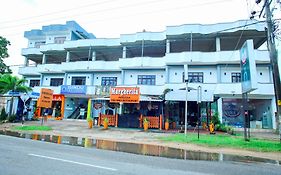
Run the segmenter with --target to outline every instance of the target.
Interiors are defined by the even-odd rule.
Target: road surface
[[[167,158],[138,155],[134,154],[89,148],[51,143],[7,136],[0,135],[0,175],[20,175],[24,174],[33,175],[61,175],[65,174],[70,175],[77,175],[81,174],[86,175],[101,174],[103,175],[118,174],[146,175],[151,174],[179,175],[222,174],[234,175],[251,174],[256,174],[254,175],[264,174],[268,175],[272,174],[280,174],[281,170],[281,165],[265,164],[261,163],[257,164],[251,163],[251,164],[232,162],[199,161],[189,160],[184,160]]]

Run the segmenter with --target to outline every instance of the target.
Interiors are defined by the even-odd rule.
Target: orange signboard
[[[140,95],[140,91],[139,87],[111,87],[110,90],[110,102],[113,103],[117,103],[121,102],[126,103],[139,103]]]
[[[51,108],[52,107],[53,91],[54,90],[43,88],[42,88],[40,92],[40,96],[37,103],[37,107]]]

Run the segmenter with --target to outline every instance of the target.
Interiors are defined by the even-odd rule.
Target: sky
[[[168,26],[197,23],[202,24],[207,24],[229,22],[244,19],[249,19],[251,10],[260,10],[262,5],[256,5],[254,0],[162,0],[70,0],[9,0],[2,4],[0,15],[0,35],[11,41],[11,46],[7,47],[10,57],[5,59],[5,63],[11,66],[14,74],[17,75],[18,67],[23,65],[24,58],[21,54],[21,49],[26,48],[28,43],[26,38],[24,38],[24,31],[29,31],[33,29],[41,29],[43,25],[60,24],[64,24],[68,21],[74,20],[87,31],[94,34],[98,38],[119,38],[121,34],[129,34],[143,31],[143,30],[155,32],[164,31],[167,25]],[[256,19],[263,20],[257,17]]]

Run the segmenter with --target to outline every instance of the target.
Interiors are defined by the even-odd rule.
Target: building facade
[[[265,23],[243,20],[233,22],[204,25],[198,24],[186,24],[178,26],[167,26],[165,31],[159,32],[151,32],[145,31],[132,34],[121,34],[119,38],[96,38],[73,21],[68,22],[64,25],[55,25],[45,26],[40,30],[26,31],[24,36],[28,39],[28,48],[22,48],[22,54],[25,58],[25,65],[19,69],[19,74],[28,80],[27,85],[33,88],[33,92],[40,92],[40,88],[49,88],[54,90],[53,110],[49,110],[49,115],[65,118],[86,118],[89,99],[91,103],[91,117],[97,117],[99,113],[120,114],[120,127],[137,127],[138,118],[139,114],[148,115],[161,115],[176,122],[178,127],[184,123],[186,113],[190,125],[196,124],[196,119],[199,115],[202,121],[208,120],[217,112],[221,121],[226,124],[238,127],[243,127],[242,99],[241,88],[240,49],[245,41],[249,40],[254,44],[250,51],[253,53],[256,65],[257,89],[248,94],[248,108],[252,128],[276,128],[274,114],[276,110],[271,68],[268,51],[259,49],[266,41]],[[121,87],[139,87],[141,93],[139,104],[117,104],[109,102],[109,89],[114,86]],[[31,106],[36,102],[36,98],[30,101]],[[39,116],[43,113],[34,109]],[[127,120],[127,125],[121,122]],[[187,100],[187,109],[184,107]]]

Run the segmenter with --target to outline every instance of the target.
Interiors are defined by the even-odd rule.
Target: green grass
[[[34,130],[41,131],[48,131],[52,130],[52,128],[48,126],[16,126],[12,129],[16,130],[29,131],[36,131]]]
[[[244,137],[239,136],[223,135],[210,135],[202,134],[200,135],[200,139],[198,140],[197,134],[192,133],[188,133],[186,138],[184,134],[176,134],[172,136],[166,137],[161,137],[160,139],[164,141],[173,142],[179,142],[196,144],[205,146],[214,147],[218,147],[235,148],[244,149],[263,152],[281,152],[281,146],[280,142],[274,141],[264,140],[253,138],[251,138],[249,142],[245,141],[244,142]]]

